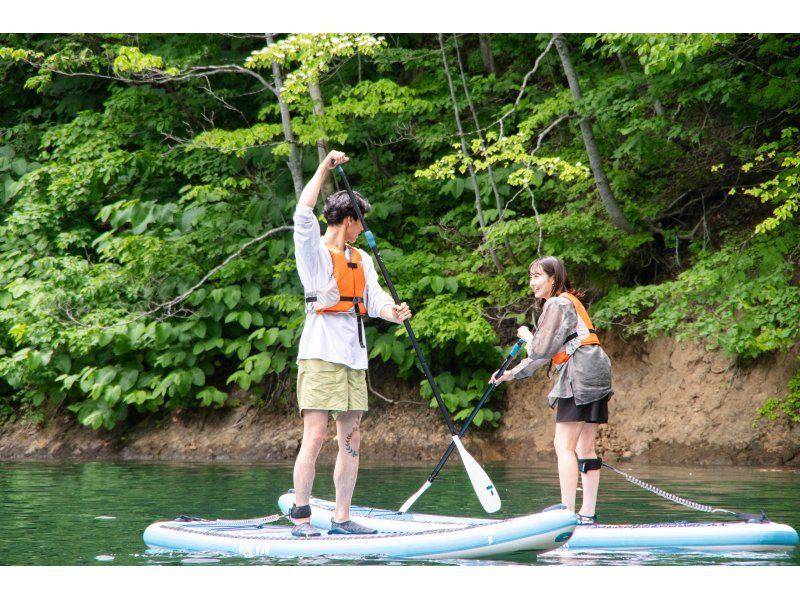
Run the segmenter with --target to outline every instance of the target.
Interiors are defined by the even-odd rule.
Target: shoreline
[[[754,423],[758,408],[769,398],[783,393],[796,365],[797,351],[768,356],[744,369],[725,356],[666,338],[637,344],[613,337],[603,341],[612,360],[615,394],[610,403],[610,423],[599,427],[598,454],[610,463],[717,465],[800,468],[800,427],[787,419]],[[83,460],[165,462],[293,463],[302,438],[302,421],[294,411],[278,412],[256,407],[242,394],[240,407],[224,409],[181,409],[124,423],[110,432],[81,427],[68,412],[57,413],[44,425],[16,422],[0,427],[0,460]],[[498,428],[471,428],[463,440],[470,453],[482,463],[521,464],[553,460],[554,415],[545,399],[551,383],[542,372],[506,388],[503,417]],[[448,445],[449,437],[438,411],[418,402],[389,404],[371,395],[370,408],[362,420],[363,439],[361,464],[437,462]],[[404,402],[417,391],[412,385],[404,385],[388,376],[372,378],[378,392]],[[319,462],[332,461],[336,456],[335,425],[330,424]]]

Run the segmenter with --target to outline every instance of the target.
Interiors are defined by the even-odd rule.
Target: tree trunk
[[[593,134],[591,120],[587,117],[583,117],[580,123],[584,143],[589,159],[590,165],[601,200],[613,223],[624,232],[631,232],[632,228],[619,206],[614,196],[607,179],[600,154]],[[568,47],[563,34],[553,33],[555,43],[575,104],[581,99],[582,95],[578,79],[570,59]]]
[[[318,82],[309,83],[309,91],[313,106],[313,114],[318,117],[324,116],[324,104],[321,89]],[[317,146],[320,163],[323,161],[329,152],[328,146],[326,140],[324,139],[325,135],[324,129],[320,128],[320,135]],[[334,192],[333,177],[325,177],[321,190],[324,199]]]
[[[299,200],[304,184],[302,173],[301,157],[291,127],[291,118],[288,105],[283,98],[280,93],[283,86],[283,81],[280,67],[276,61],[272,61],[273,78],[278,97],[285,141],[290,145],[290,155],[287,164],[292,177],[295,193]],[[272,34],[266,34],[266,40],[268,45],[272,45],[274,41]]]
[[[481,143],[481,147],[485,152],[486,148],[486,144],[479,121],[476,110],[472,102],[468,87],[458,44],[457,39],[454,34],[453,40],[459,67],[462,85],[473,119],[479,139]],[[498,212],[498,222],[505,223],[504,210],[491,165],[487,165],[487,171],[492,188]],[[515,264],[519,263],[511,247],[508,237],[504,238],[504,245],[509,256]]]
[[[481,197],[477,179],[473,166],[469,161],[470,155],[463,130],[452,78],[448,64],[442,35],[441,32],[438,36],[445,73],[448,81],[451,99],[453,105],[455,121],[460,142],[463,154],[467,162],[468,168],[475,194],[475,204],[481,235],[485,242],[485,222],[481,202]],[[496,254],[493,248],[488,247],[489,254],[496,267],[500,272],[504,272],[504,268],[498,259]]]
[[[485,71],[489,74],[497,74],[489,35],[485,33],[479,33],[479,39],[481,56]]]

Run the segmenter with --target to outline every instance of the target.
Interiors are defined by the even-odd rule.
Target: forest
[[[400,297],[415,310],[411,322],[454,420],[467,417],[522,324],[532,325],[536,318],[527,267],[536,256],[555,255],[565,260],[573,285],[582,290],[600,336],[614,332],[625,338],[675,336],[750,363],[769,353],[794,351],[800,338],[800,35],[792,34],[0,34],[0,419],[41,422],[66,409],[85,427],[113,429],[120,422],[180,408],[234,407],[242,392],[260,407],[293,409],[296,348],[304,319],[303,292],[293,264],[292,217],[301,188],[330,148],[348,152],[348,181],[374,205],[367,219]],[[367,337],[372,363],[432,397],[402,326],[368,320]],[[784,394],[765,400],[760,416],[800,421],[800,363]],[[474,423],[496,427],[503,410],[490,402]],[[341,183],[329,176],[323,195]]]

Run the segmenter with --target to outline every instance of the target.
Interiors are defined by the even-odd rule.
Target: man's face
[[[360,220],[350,217],[346,217],[344,222],[345,226],[345,235],[347,243],[354,243],[357,239],[360,234],[363,230],[363,227]]]

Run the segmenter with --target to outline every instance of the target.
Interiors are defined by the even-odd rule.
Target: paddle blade
[[[482,506],[486,512],[491,513],[498,511],[501,506],[501,500],[493,484],[481,466],[467,451],[457,435],[453,435],[452,440],[455,444],[458,450],[470,480]]]
[[[403,513],[407,512],[408,510],[425,491],[431,486],[431,482],[427,479],[426,481],[417,492],[408,499],[406,501],[400,508],[398,512]]]

